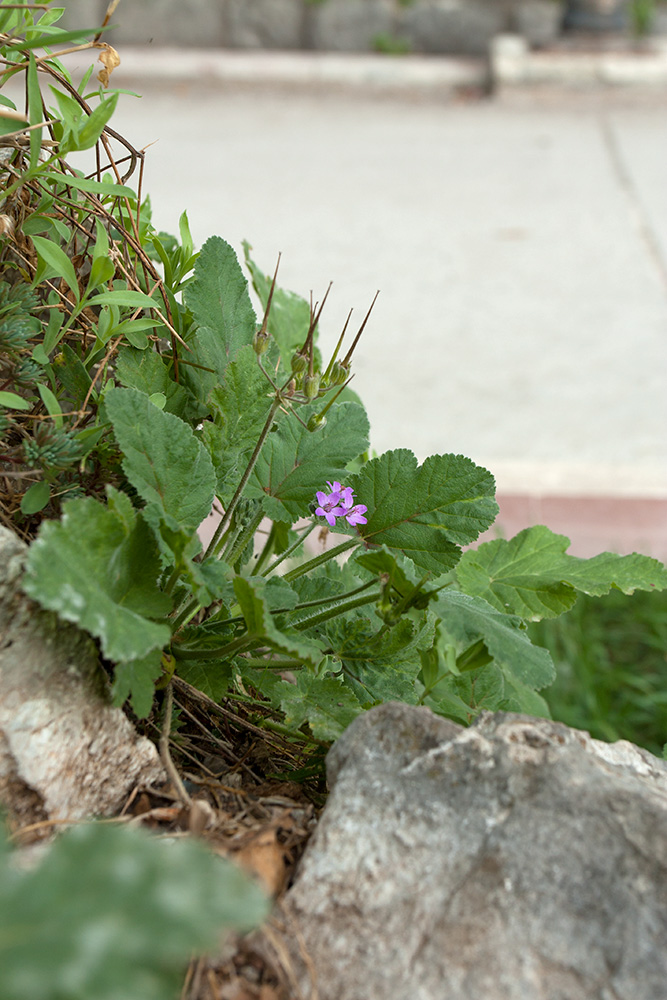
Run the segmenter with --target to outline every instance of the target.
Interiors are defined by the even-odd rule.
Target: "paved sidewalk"
[[[261,267],[269,271],[282,250],[281,283],[318,299],[332,279],[334,284],[323,322],[325,352],[333,343],[351,305],[359,322],[378,287],[382,292],[356,356],[354,385],[368,406],[374,448],[410,447],[421,459],[434,452],[463,452],[495,472],[500,493],[508,496],[650,498],[658,504],[650,535],[657,539],[667,521],[667,128],[665,95],[652,89],[645,98],[562,94],[555,100],[448,100],[411,86],[382,97],[365,87],[343,89],[272,84],[250,87],[182,74],[173,62],[168,79],[134,60],[115,72],[116,86],[136,86],[143,99],[123,98],[113,125],[138,146],[148,146],[145,181],[158,225],[175,232],[180,212],[186,207],[196,242],[218,233],[238,249],[247,238]],[[267,57],[256,55],[256,77],[262,77]],[[665,537],[654,554],[667,556]]]

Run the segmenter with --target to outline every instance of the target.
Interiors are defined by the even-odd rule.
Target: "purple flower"
[[[367,510],[367,506],[361,504],[343,510],[343,515],[351,526],[367,523],[367,518],[363,516]]]
[[[322,491],[316,493],[317,506],[315,511],[316,515],[325,517],[330,527],[335,527],[336,517],[345,517],[351,526],[367,523],[367,519],[363,516],[367,510],[367,506],[362,504],[354,504],[354,493],[351,487],[342,487],[338,481],[331,482],[327,480],[327,485],[331,492],[328,494]]]
[[[344,508],[340,506],[340,493],[333,491],[330,496],[320,490],[316,494],[318,505],[315,511],[316,515],[325,517],[329,525],[333,527],[336,522],[336,517],[344,514]]]

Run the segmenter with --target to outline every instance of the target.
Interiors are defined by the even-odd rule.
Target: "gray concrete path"
[[[122,98],[114,125],[139,147],[148,146],[145,179],[157,225],[175,232],[180,212],[186,208],[196,242],[218,233],[238,249],[247,238],[261,267],[271,271],[281,250],[281,284],[320,298],[330,279],[334,284],[323,322],[325,353],[336,337],[351,305],[359,322],[378,287],[382,293],[356,355],[354,386],[368,405],[374,448],[410,447],[422,458],[433,452],[463,452],[495,472],[500,491],[667,497],[667,113],[664,99],[601,102],[573,94],[547,102],[447,101],[405,93],[382,98],[364,91],[309,92],[309,87],[244,89],[236,85],[126,78],[119,69],[113,82],[138,88],[144,96]]]

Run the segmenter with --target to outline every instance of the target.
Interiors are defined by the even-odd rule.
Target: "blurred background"
[[[510,535],[528,524],[545,523],[570,537],[574,554],[640,550],[667,560],[667,51],[667,4],[641,0],[144,0],[121,0],[103,37],[118,49],[121,61],[111,83],[141,96],[122,96],[113,126],[146,153],[143,191],[150,196],[155,226],[175,234],[184,209],[197,245],[217,233],[240,252],[245,238],[262,270],[271,272],[281,251],[280,284],[316,301],[334,281],[321,324],[324,354],[333,346],[351,307],[354,333],[378,288],[381,293],[355,356],[355,387],[369,411],[373,449],[412,448],[420,460],[433,453],[462,452],[495,474],[502,514],[494,531]],[[74,26],[103,23],[107,0],[68,0],[65,17]]]

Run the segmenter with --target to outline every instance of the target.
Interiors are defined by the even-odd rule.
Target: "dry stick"
[[[166,771],[174,786],[180,800],[186,807],[191,808],[192,801],[172,760],[169,748],[169,738],[171,726],[173,703],[173,689],[171,680],[166,687],[164,716],[162,730],[159,742],[160,755]]]
[[[99,366],[94,378],[92,379],[81,408],[79,412],[81,416],[72,424],[72,429],[76,427],[85,414],[87,405],[94,388],[95,384],[100,376],[106,368],[111,357],[123,338],[121,335],[113,340],[102,362]]]

